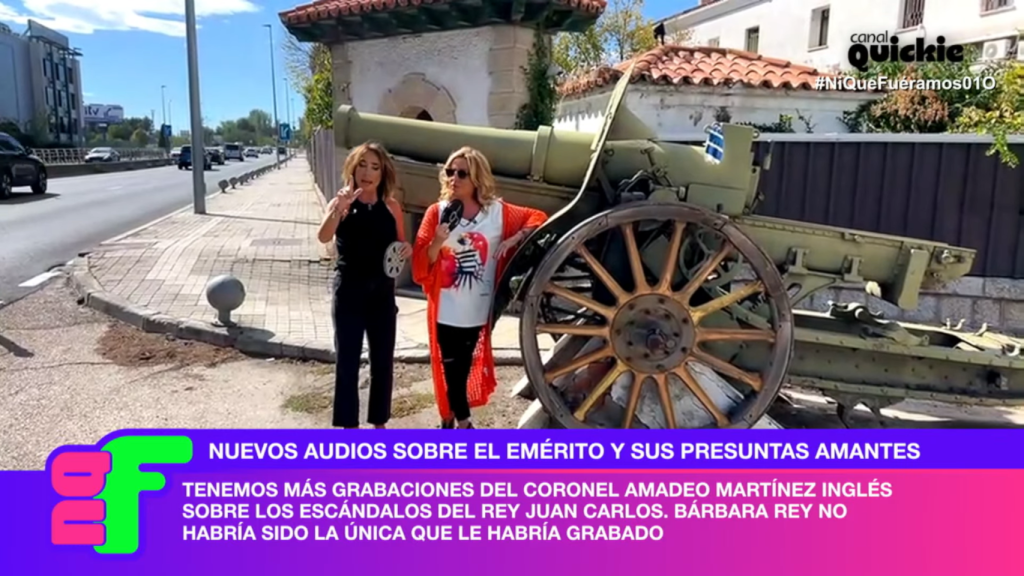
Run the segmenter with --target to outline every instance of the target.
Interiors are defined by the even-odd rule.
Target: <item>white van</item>
[[[226,160],[236,159],[240,161],[244,161],[244,151],[242,147],[238,144],[224,144],[224,156]]]

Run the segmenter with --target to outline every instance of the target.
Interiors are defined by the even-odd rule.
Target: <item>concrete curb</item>
[[[115,294],[105,291],[89,269],[88,256],[76,258],[71,267],[69,277],[85,305],[104,314],[149,333],[168,334],[180,339],[197,341],[221,347],[234,348],[249,355],[335,363],[333,346],[278,337],[267,340],[255,336],[263,331],[241,327],[227,328],[190,318],[184,319],[173,317],[147,307],[137,305]],[[412,364],[429,364],[431,360],[429,347],[424,346],[396,349],[394,357],[396,362]],[[497,366],[520,366],[524,363],[519,349],[497,348],[492,352]],[[362,356],[363,361],[369,361],[365,351]]]
[[[249,355],[335,363],[334,346],[321,343],[295,340],[285,337],[275,337],[268,340],[258,337],[263,331],[242,327],[228,328],[189,318],[183,319],[170,316],[153,309],[135,304],[122,297],[105,290],[91,272],[87,253],[76,258],[70,266],[69,278],[85,305],[104,314],[149,333],[168,334],[180,339],[198,341],[217,346],[233,348]],[[420,364],[429,364],[431,360],[429,347],[423,346],[408,347],[395,350],[395,361],[399,363]],[[493,351],[496,366],[521,366],[523,362],[519,349],[498,348]],[[166,219],[162,217],[133,231],[136,232]],[[254,177],[268,170],[258,170],[246,175]],[[369,361],[365,351],[362,356],[363,361]],[[123,238],[129,234],[124,234],[114,238]]]

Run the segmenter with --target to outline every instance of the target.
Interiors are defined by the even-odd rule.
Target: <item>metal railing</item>
[[[61,149],[31,149],[30,152],[42,159],[45,164],[77,164],[84,163],[84,159],[93,148],[63,148]],[[164,150],[151,148],[143,149],[127,149],[119,148],[115,149],[121,161],[153,160],[166,158],[167,154]]]
[[[321,192],[328,201],[332,198],[340,187],[340,167],[338,166],[334,140],[333,130],[325,129],[315,131],[307,146],[307,160],[315,181]]]

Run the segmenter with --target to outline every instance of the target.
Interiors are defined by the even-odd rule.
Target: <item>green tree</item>
[[[332,60],[329,49],[322,45],[317,45],[311,52],[311,57],[309,63],[311,74],[309,80],[303,86],[302,93],[306,104],[302,125],[304,134],[308,139],[317,129],[328,129],[333,126],[334,96]]]
[[[1019,161],[1006,144],[1008,135],[1024,133],[1024,101],[1022,97],[1022,67],[1020,63],[993,61],[975,70],[976,51],[968,50],[962,62],[929,62],[916,64],[892,63],[873,64],[864,72],[857,72],[853,75],[863,78],[885,77],[891,80],[913,81],[909,89],[890,91],[880,98],[863,104],[854,110],[844,113],[842,120],[852,132],[911,133],[974,133],[993,136],[994,143],[988,154],[998,154],[1003,162],[1015,167]],[[990,78],[997,80],[994,89],[989,90],[977,85],[963,86],[963,78]],[[948,88],[931,86],[923,83],[929,81],[950,81]]]
[[[598,24],[601,28],[607,40],[606,44],[617,62],[622,62],[634,56],[652,49],[657,46],[657,41],[653,34],[654,26],[653,21],[643,16],[644,0],[612,0],[609,5],[611,9],[603,14]]]
[[[518,129],[534,131],[541,125],[551,126],[554,120],[558,99],[557,89],[550,71],[552,61],[551,54],[550,37],[539,28],[535,34],[534,44],[527,65],[524,69],[529,93],[527,101],[521,106],[517,113],[516,125]]]
[[[126,122],[115,124],[107,126],[107,135],[109,139],[122,142],[126,142],[130,141],[133,131],[131,125]]]
[[[644,0],[611,0],[606,10],[595,25],[582,32],[567,32],[558,34],[555,40],[553,55],[554,62],[571,77],[603,64],[612,64],[624,61],[656,47],[658,42],[654,35],[654,22],[643,16]]]
[[[988,155],[998,154],[1003,162],[1012,167],[1019,166],[1019,158],[1009,149],[1008,136],[1024,134],[1024,64],[1012,63],[1004,67],[997,78],[999,89],[994,91],[991,99],[982,106],[969,106],[963,110],[954,123],[952,131],[963,133],[971,132],[986,135],[991,135],[994,139],[994,143]]]
[[[299,123],[300,127],[296,132],[304,139],[311,137],[312,133],[318,129],[332,127],[334,106],[333,97],[333,76],[331,51],[328,46],[318,43],[303,44],[286,31],[283,46],[286,70],[293,85],[298,87],[305,101],[305,112]]]
[[[132,144],[137,147],[142,148],[148,145],[149,141],[149,137],[148,133],[141,128],[137,128],[132,134],[131,139]]]
[[[568,76],[574,76],[597,67],[605,63],[605,39],[596,25],[588,28],[584,32],[572,33],[561,33],[555,36],[552,59]]]
[[[233,120],[222,121],[218,127],[212,130],[204,127],[204,141],[210,143],[214,142],[214,136],[219,136],[225,143],[237,142],[247,145],[260,146],[271,145],[276,142],[276,132],[273,127],[272,116],[264,110],[254,109],[247,116]]]

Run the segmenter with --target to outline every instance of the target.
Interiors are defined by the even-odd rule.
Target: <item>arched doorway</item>
[[[423,74],[413,73],[407,75],[383,96],[379,108],[380,112],[384,114],[406,118],[453,124],[457,123],[455,102],[446,89],[427,80]]]
[[[434,121],[432,115],[424,108],[417,106],[408,106],[399,115],[400,117],[409,118],[426,121]]]

